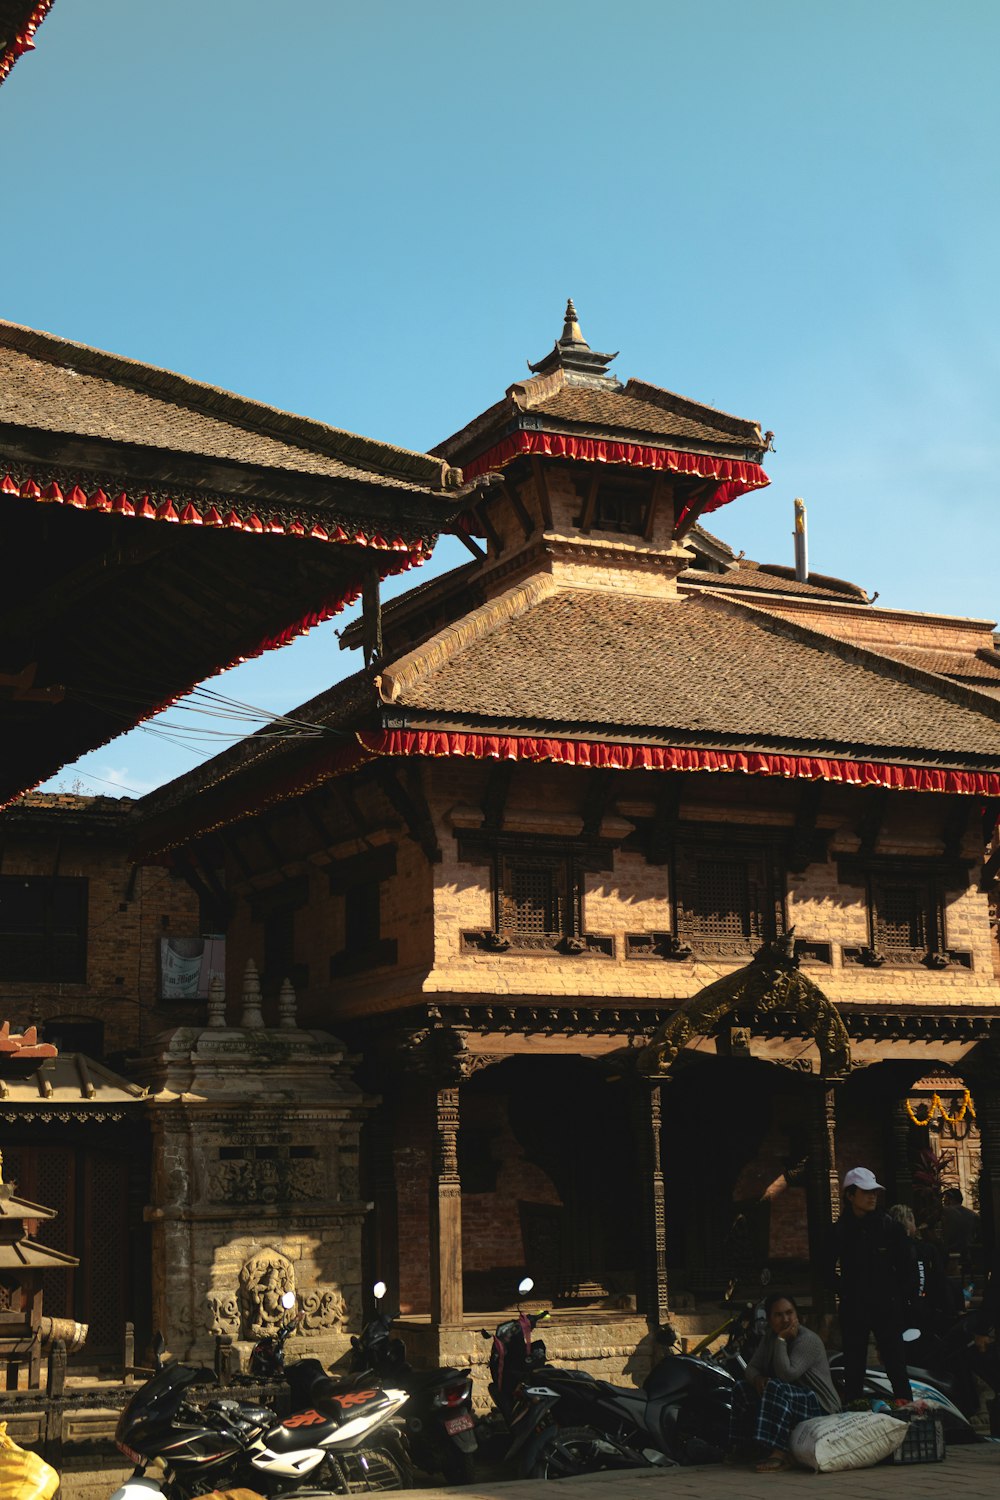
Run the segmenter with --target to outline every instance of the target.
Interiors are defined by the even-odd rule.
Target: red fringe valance
[[[712,512],[743,494],[770,484],[769,478],[759,464],[743,460],[719,458],[708,455],[687,453],[653,446],[538,431],[518,430],[462,467],[466,483],[487,470],[501,468],[516,457],[531,454],[654,469],[719,480],[718,488],[701,509],[702,514]]]
[[[542,761],[592,768],[724,772],[844,783],[849,785],[1000,797],[1000,773],[757,752],[728,751],[646,745],[627,745],[553,738],[432,731],[406,730],[361,732],[357,736],[362,747],[373,754],[396,756],[467,757],[479,759]]]
[[[22,481],[6,472],[0,482],[0,494],[30,499],[38,503],[55,503],[78,509],[180,524],[239,530],[259,534],[280,534],[410,554],[422,553],[425,543],[418,537],[409,542],[399,535],[388,538],[374,530],[366,532],[358,528],[347,531],[335,522],[325,527],[320,521],[308,525],[296,518],[289,519],[269,512],[240,514],[230,506],[167,498],[154,501],[148,494],[128,494],[123,490],[111,497],[100,486],[89,493],[78,483],[63,489],[55,479],[41,485],[33,475]]]
[[[35,48],[34,35],[55,0],[38,0],[24,26],[5,47],[0,56],[0,83],[2,83],[19,57]]]

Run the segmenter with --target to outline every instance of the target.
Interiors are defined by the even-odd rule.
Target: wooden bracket
[[[579,528],[582,533],[589,533],[592,527],[596,506],[598,490],[600,482],[600,475],[595,475],[591,477],[580,518]]]
[[[362,586],[362,641],[364,662],[367,667],[383,658],[382,618],[379,569],[375,564],[365,570]]]
[[[869,791],[867,806],[856,825],[860,841],[858,853],[859,857],[868,858],[874,854],[884,821],[888,805],[889,793],[887,789],[882,788]]]
[[[695,487],[690,493],[691,498],[684,513],[683,523],[676,521],[673,532],[673,540],[681,540],[689,532],[699,519],[706,504],[718,486],[717,481],[713,480]]]
[[[440,863],[442,856],[433,820],[423,787],[419,768],[413,761],[407,764],[405,786],[392,765],[383,759],[374,767],[378,783],[396,812],[401,816],[410,835],[422,850],[430,864]]]
[[[456,527],[451,533],[460,541],[477,561],[486,561],[487,553],[480,547],[477,541],[463,530]]]
[[[537,455],[533,455],[530,460],[531,472],[534,480],[544,526],[546,530],[551,530],[553,526],[553,515],[550,492],[548,486],[548,477],[543,463]]]
[[[513,484],[505,483],[502,487],[502,492],[510,503],[518,518],[526,539],[530,537],[535,530],[535,523],[530,513],[527,509],[517,489]]]
[[[489,769],[486,787],[482,801],[483,817],[483,828],[492,831],[499,831],[503,828],[506,803],[513,774],[515,762],[511,760],[506,760],[492,763]]]
[[[681,780],[682,773],[665,773],[660,777],[656,797],[656,807],[648,841],[647,861],[652,865],[666,865],[670,860],[680,808],[683,784]]]
[[[588,837],[599,837],[601,823],[611,801],[615,783],[616,772],[611,769],[591,769],[588,778],[582,811],[582,834]]]

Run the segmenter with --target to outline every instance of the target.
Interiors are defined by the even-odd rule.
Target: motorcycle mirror
[[[523,1296],[532,1291],[534,1286],[533,1278],[527,1277],[522,1279],[518,1285],[518,1293]]]
[[[153,1355],[155,1368],[158,1372],[163,1367],[164,1361],[163,1357],[166,1349],[166,1344],[162,1332],[158,1331],[155,1336],[153,1343]]]
[[[374,1284],[372,1289],[373,1295],[376,1301],[380,1301],[385,1297],[387,1290],[387,1286],[384,1281],[380,1280]]]
[[[287,1291],[281,1297],[281,1305],[284,1309],[288,1310],[295,1306],[296,1299],[294,1293]]]
[[[907,1343],[911,1343],[920,1339],[922,1333],[919,1329],[911,1327],[904,1330],[902,1334],[902,1340]]]

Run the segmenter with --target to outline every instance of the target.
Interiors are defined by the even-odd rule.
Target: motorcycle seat
[[[334,1419],[327,1414],[308,1410],[293,1415],[267,1433],[265,1440],[267,1447],[271,1452],[282,1454],[316,1446],[340,1425],[340,1418]]]

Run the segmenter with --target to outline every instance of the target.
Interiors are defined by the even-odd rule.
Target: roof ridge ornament
[[[551,352],[535,365],[528,361],[528,369],[534,374],[547,375],[559,370],[571,378],[583,378],[589,381],[620,388],[620,382],[607,372],[607,366],[617,357],[617,353],[600,353],[592,350],[583,335],[573,299],[568,297],[561,337],[556,341]]]

